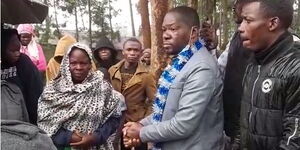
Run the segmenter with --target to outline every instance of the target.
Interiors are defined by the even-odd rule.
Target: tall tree
[[[92,25],[91,27],[92,21],[91,6],[91,0],[88,0],[88,9],[89,23],[89,39],[90,43],[89,46],[92,47]]]
[[[148,0],[139,0],[138,9],[139,12],[141,16],[142,32],[143,42],[144,48],[151,48],[151,33],[149,17],[148,4]]]
[[[75,36],[77,41],[79,41],[79,37],[78,24],[78,20],[77,9],[77,5],[76,0],[74,4],[74,9],[75,21],[76,35],[77,36]]]
[[[64,3],[65,4],[60,6],[60,7],[63,11],[67,11],[70,14],[74,15],[75,23],[75,37],[77,41],[79,40],[79,36],[78,21],[78,10],[77,12],[78,3],[80,3],[79,1],[75,0],[65,0]]]
[[[228,10],[231,8],[228,4],[228,0],[224,0],[220,1],[222,2],[222,18],[221,16],[222,20],[222,40],[220,44],[220,48],[223,49],[225,49],[227,42],[228,44],[229,32],[229,20],[230,14],[228,14]]]
[[[187,5],[187,0],[173,0],[175,4],[174,7],[185,5]]]
[[[61,33],[59,28],[58,17],[57,19],[57,14],[58,0],[54,0],[54,4],[53,2],[54,6],[53,4],[54,10],[55,24],[56,30],[55,34],[60,40],[61,36]]]
[[[135,31],[134,22],[133,17],[132,4],[131,0],[129,0],[129,6],[130,10],[131,22],[132,32],[132,36],[136,36]]]
[[[169,9],[175,8],[174,7],[174,0],[169,0],[169,6],[168,4]]]
[[[198,0],[188,0],[188,6],[197,10],[198,8]]]
[[[45,20],[45,25],[44,34],[41,35],[41,43],[46,44],[48,43],[48,41],[50,38],[51,28],[50,30],[51,24],[51,19],[49,15],[48,15]],[[48,6],[49,6],[49,4],[48,0],[44,0],[44,4]]]
[[[213,0],[212,6],[213,5],[214,6],[213,9],[212,23],[214,27],[215,26],[216,27],[218,23],[218,21],[217,17],[218,19],[217,15],[218,17],[217,10],[217,0]]]
[[[208,21],[211,22],[213,21],[213,13],[214,7],[215,7],[213,3],[215,1],[211,0],[203,0],[202,7],[203,7],[202,11],[203,10],[202,14],[203,12],[204,17],[203,19]]]
[[[112,20],[112,14],[111,10],[112,12],[111,0],[108,0],[108,3],[109,7],[108,5],[109,9],[109,18],[110,32],[110,38],[112,41],[113,33]]]
[[[300,35],[300,0],[296,0],[298,1],[295,1],[296,9],[295,8],[294,19],[294,23],[293,28],[298,35]]]
[[[98,29],[93,32],[93,34],[92,38],[96,38],[96,39],[104,36],[106,37],[110,37],[111,40],[118,38],[118,32],[113,30],[112,23],[112,17],[116,16],[119,12],[119,10],[114,9],[111,5],[112,0],[91,0],[91,15],[93,24],[98,28]]]
[[[164,58],[163,58],[165,55],[162,49],[163,42],[162,39],[162,27],[163,19],[168,9],[168,0],[150,0],[151,4],[152,12],[151,16],[152,16],[152,32],[151,38],[152,36],[151,43],[151,50],[152,55],[151,62],[151,66],[155,71],[158,79],[159,76],[159,73],[166,65]]]

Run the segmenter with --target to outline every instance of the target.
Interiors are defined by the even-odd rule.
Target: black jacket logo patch
[[[262,86],[262,90],[265,94],[266,93],[270,92],[272,88],[272,84],[273,84],[271,80],[272,79],[267,79],[263,81]]]

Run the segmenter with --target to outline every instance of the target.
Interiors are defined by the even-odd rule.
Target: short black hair
[[[133,37],[126,39],[123,44],[123,50],[125,45],[125,44],[130,41],[139,43],[141,51],[142,49],[142,44],[137,38]]]
[[[181,21],[190,27],[195,26],[200,27],[200,23],[199,16],[196,10],[190,7],[184,6],[180,6],[173,8],[168,11],[168,13],[174,13],[178,14],[180,18],[178,18],[182,20]]]
[[[16,29],[12,29],[12,28],[5,29],[1,28],[1,58],[2,58],[6,56],[6,50],[8,45],[10,41],[13,36],[17,36],[20,41],[20,39],[19,35]]]
[[[294,0],[246,0],[246,3],[257,2],[258,2],[261,4],[260,6],[263,10],[265,13],[266,17],[278,17],[280,20],[281,27],[287,29],[289,28],[293,20],[293,10],[294,12],[293,6]]]

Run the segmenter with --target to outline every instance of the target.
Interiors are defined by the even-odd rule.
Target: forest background
[[[112,40],[118,49],[121,49],[122,41],[127,37],[138,37],[142,42],[144,48],[151,48],[152,52],[152,60],[151,65],[155,70],[165,65],[165,61],[161,62],[165,56],[162,50],[162,33],[161,26],[165,13],[170,9],[174,7],[184,5],[189,6],[197,10],[202,24],[204,21],[210,23],[215,30],[218,41],[218,50],[220,51],[224,50],[230,38],[236,29],[236,25],[233,20],[232,5],[235,0],[62,0],[42,0],[50,8],[49,15],[42,24],[35,25],[39,38],[39,42],[43,45],[45,54],[48,61],[52,57],[55,50],[55,44],[62,35],[66,32],[74,35],[75,38],[80,41],[84,41],[94,49],[96,43],[99,38],[104,36]],[[294,5],[294,20],[291,28],[294,33],[300,35],[300,0],[295,0]],[[118,23],[118,16],[129,11],[130,18],[123,18],[130,22],[129,32],[125,32],[122,28],[122,24]],[[66,27],[69,22],[67,20],[72,20],[75,30],[67,30]],[[119,4],[124,4],[124,2],[129,3],[128,8],[122,8],[124,6],[114,7]],[[139,13],[138,20],[134,14],[134,11]],[[122,11],[120,8],[130,10],[128,11]],[[137,27],[139,31],[135,31]]]

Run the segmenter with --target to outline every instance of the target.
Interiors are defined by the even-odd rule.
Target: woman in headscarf
[[[54,56],[49,60],[46,71],[46,82],[48,83],[56,77],[59,71],[61,62],[64,56],[68,49],[72,44],[76,43],[76,39],[73,36],[69,35],[64,35],[58,42],[55,51]]]
[[[76,43],[76,39],[72,36],[68,34],[65,34],[58,42],[56,46],[55,52],[53,57],[49,60],[46,71],[46,82],[47,84],[57,76],[59,71],[60,67],[63,57],[68,50],[71,45],[75,43]],[[92,68],[94,71],[97,70],[94,61],[92,61]]]
[[[40,98],[38,108],[38,126],[46,132],[53,140],[55,145],[59,148],[72,147],[72,149],[82,149],[86,150],[97,149],[112,149],[112,139],[108,138],[114,133],[119,126],[121,118],[121,106],[119,93],[113,90],[111,85],[107,81],[103,80],[103,74],[99,71],[95,72],[91,70],[92,66],[92,53],[88,46],[78,43],[74,43],[70,48],[65,55],[62,62],[58,76],[46,86]]]
[[[38,69],[40,72],[44,72],[46,69],[46,60],[43,51],[42,47],[35,41],[34,27],[30,24],[20,24],[17,29],[20,36],[21,46],[20,52],[25,54],[28,55],[34,64]]]

